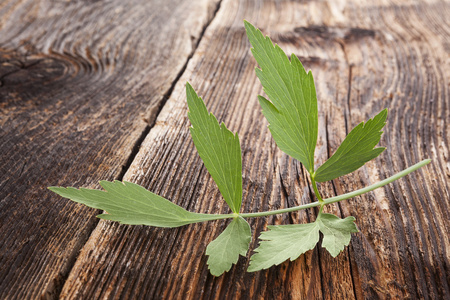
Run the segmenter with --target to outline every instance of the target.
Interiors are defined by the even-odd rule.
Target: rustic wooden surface
[[[64,298],[71,299],[141,298],[154,299],[258,298],[274,299],[443,299],[450,298],[450,184],[449,142],[450,2],[440,1],[277,1],[204,0],[200,1],[65,1],[5,0],[0,3],[0,299]],[[213,213],[228,212],[217,189],[199,158],[189,135],[184,85],[188,79],[211,111],[232,130],[239,132],[243,157],[243,211],[250,212],[293,206],[314,200],[303,166],[277,149],[255,97],[261,90],[241,20],[249,20],[268,34],[287,52],[296,54],[314,74],[319,102],[319,136],[316,162],[320,164],[336,149],[349,130],[387,106],[390,112],[381,144],[388,148],[380,157],[354,173],[319,186],[325,197],[341,194],[379,181],[427,157],[434,161],[429,166],[386,187],[326,208],[339,216],[355,215],[360,232],[352,235],[351,244],[335,260],[319,246],[294,261],[261,272],[245,273],[249,258],[243,258],[225,275],[215,278],[209,274],[204,253],[207,244],[225,228],[227,220],[169,229],[121,225],[93,217],[99,212],[57,197],[45,188],[50,185],[97,187],[98,179],[134,181],[192,211]],[[268,224],[300,223],[315,219],[316,210],[249,220],[253,230],[252,250],[256,245],[259,232]]]

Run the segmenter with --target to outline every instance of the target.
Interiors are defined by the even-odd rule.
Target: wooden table
[[[379,299],[450,299],[449,186],[450,168],[449,158],[450,2],[440,1],[311,1],[167,0],[95,1],[63,0],[4,0],[0,2],[0,299],[62,298],[67,299],[204,299],[208,298],[249,299]],[[125,180],[135,182],[194,212],[228,213],[214,182],[206,171],[191,141],[184,86],[188,80],[204,99],[208,108],[233,131],[239,131],[243,157],[243,211],[250,212],[294,206],[315,201],[302,165],[281,152],[272,139],[256,97],[263,90],[254,72],[255,64],[243,26],[243,18],[253,23],[289,53],[294,52],[314,74],[319,102],[319,135],[316,164],[321,164],[332,154],[352,127],[389,107],[388,121],[380,145],[388,147],[380,157],[354,173],[319,186],[325,198],[358,189],[389,176],[427,157],[433,160],[430,165],[390,185],[367,194],[326,208],[339,216],[355,215],[360,232],[352,235],[351,244],[335,260],[319,246],[294,261],[261,272],[246,273],[248,258],[242,258],[227,274],[216,278],[209,274],[204,253],[207,244],[224,229],[228,221],[218,221],[168,229],[124,225],[95,218],[99,211],[71,202],[46,190],[51,185],[99,188],[98,180]],[[315,218],[317,209],[249,221],[253,229],[252,250],[257,246],[259,232],[269,224],[303,223]]]

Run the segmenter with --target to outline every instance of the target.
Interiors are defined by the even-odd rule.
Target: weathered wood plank
[[[319,164],[335,150],[351,128],[387,106],[391,115],[381,144],[389,149],[381,157],[356,173],[319,187],[325,196],[344,193],[388,176],[425,157],[433,158],[432,165],[388,187],[327,209],[341,216],[355,215],[361,232],[353,236],[351,245],[335,260],[319,247],[295,261],[259,273],[244,273],[248,262],[245,258],[228,273],[218,278],[209,275],[204,254],[205,247],[226,225],[225,221],[192,225],[177,229],[159,229],[100,221],[82,250],[61,294],[62,298],[237,298],[349,299],[354,298],[449,298],[449,207],[448,123],[450,112],[448,105],[448,25],[445,18],[449,5],[444,2],[314,2],[300,3],[266,1],[261,3],[225,0],[187,69],[145,140],[124,179],[139,183],[193,211],[214,213],[227,211],[215,185],[203,167],[189,136],[184,90],[184,81],[189,80],[219,119],[238,132],[241,139],[244,169],[244,211],[256,211],[292,206],[311,201],[312,194],[302,166],[279,151],[270,136],[256,98],[261,89],[253,70],[255,66],[242,25],[243,17],[253,22],[289,52],[295,52],[314,73],[319,99],[320,134],[317,154]],[[188,35],[154,27],[153,20],[166,20],[169,12],[187,13],[186,7],[152,6],[150,21],[143,17],[134,26],[151,30],[156,36],[149,38],[143,31],[111,43],[123,27],[114,27],[110,36],[100,31],[89,51],[83,52],[77,40],[90,30],[59,26],[61,32],[43,31],[14,51],[20,42],[34,36],[33,27],[16,28],[10,21],[27,16],[29,21],[50,29],[70,15],[89,24],[102,15],[109,18],[117,3],[99,6],[76,3],[58,3],[52,8],[67,6],[72,9],[55,19],[33,21],[33,14],[53,16],[54,10],[37,10],[33,3],[24,1],[17,5],[10,1],[0,4],[0,15],[8,16],[1,29],[2,69],[2,108],[1,131],[9,150],[2,157],[8,164],[0,165],[8,174],[0,183],[5,196],[1,201],[1,231],[0,273],[7,281],[0,289],[8,298],[21,297],[54,296],[75,258],[75,251],[86,240],[95,212],[56,198],[36,189],[53,183],[92,187],[95,180],[116,178],[144,126],[135,112],[143,109],[148,117],[170,84],[154,78],[174,78],[182,63],[175,59],[170,66],[151,65],[145,58],[149,53],[133,50],[175,33],[173,54],[182,49]],[[308,222],[316,213],[312,210],[288,215],[250,221],[255,236],[268,224]],[[126,24],[140,13],[118,5],[127,12],[120,16]],[[112,64],[113,43],[126,48]],[[166,57],[165,50],[142,48]],[[58,170],[46,171],[51,163],[58,163]],[[4,209],[21,208],[8,216]],[[34,153],[27,163],[22,162],[27,153]],[[13,217],[19,228],[12,232]],[[56,50],[43,52],[49,44]],[[199,32],[201,25],[190,26]],[[73,74],[73,82],[66,81]]]
[[[281,153],[272,141],[255,96],[261,90],[253,70],[255,63],[250,56],[241,20],[245,18],[259,26],[285,49],[300,56],[306,67],[312,68],[318,89],[320,115],[319,162],[334,151],[350,129],[385,107],[390,109],[389,121],[381,144],[389,149],[378,159],[354,174],[321,186],[321,191],[327,196],[352,190],[388,176],[425,157],[433,157],[433,165],[386,188],[328,208],[336,214],[356,216],[361,232],[354,235],[351,246],[335,260],[319,247],[295,261],[259,273],[244,273],[249,260],[243,259],[228,273],[216,279],[208,274],[204,252],[206,245],[225,227],[226,221],[186,226],[178,229],[163,229],[123,226],[101,220],[81,253],[63,289],[62,297],[132,297],[196,299],[203,298],[344,298],[449,298],[448,188],[448,118],[448,62],[441,59],[448,56],[448,27],[443,11],[449,10],[446,2],[421,3],[402,1],[398,3],[322,2],[295,3],[282,1],[257,3],[242,1],[225,0],[188,67],[124,178],[139,183],[193,211],[215,213],[227,211],[214,184],[202,166],[189,136],[184,90],[184,82],[188,79],[206,101],[209,109],[230,128],[239,132],[242,145],[244,172],[244,211],[257,211],[296,205],[311,201],[311,191],[301,166]],[[314,218],[314,210],[294,214],[250,221],[255,235],[268,223],[305,222]]]
[[[434,159],[431,166],[374,193],[369,197],[355,199],[351,202],[343,204],[345,212],[359,216],[360,227],[365,235],[356,235],[351,248],[364,296],[370,298],[388,296],[395,298],[450,298],[449,249],[449,172],[442,168],[449,161],[448,142],[449,137],[448,122],[450,115],[448,92],[449,62],[441,59],[449,56],[448,41],[448,28],[443,11],[448,10],[448,2],[432,2],[420,5],[410,2],[388,4],[381,4],[380,8],[368,6],[369,23],[378,24],[370,29],[375,30],[373,39],[364,39],[362,43],[350,43],[346,46],[349,62],[352,66],[352,84],[347,108],[349,112],[348,124],[354,125],[372,110],[379,110],[383,107],[389,107],[390,111],[383,141],[388,147],[387,151],[367,173],[360,176],[372,180],[381,179],[414,163],[425,156]],[[360,185],[350,175],[335,184],[343,191],[356,188]],[[356,19],[356,12],[349,15],[352,22]]]
[[[267,14],[275,9],[272,3],[260,8],[257,3],[225,1],[214,20],[205,33],[201,43],[179,84],[163,109],[155,125],[141,147],[136,161],[124,178],[137,182],[193,211],[204,212],[214,212],[227,211],[215,185],[204,169],[189,135],[185,101],[184,82],[188,79],[200,93],[219,120],[224,120],[230,129],[239,131],[242,146],[244,170],[244,210],[251,211],[287,206],[286,199],[279,196],[283,187],[274,183],[280,179],[277,155],[287,159],[277,151],[262,117],[256,95],[261,88],[254,74],[255,63],[249,54],[249,46],[243,27],[242,18],[257,15],[261,10]],[[144,294],[149,298],[207,298],[243,296],[251,298],[260,295],[287,296],[291,293],[305,296],[322,297],[318,251],[310,252],[292,266],[286,265],[265,272],[249,274],[245,273],[247,263],[243,260],[225,276],[214,278],[208,272],[204,251],[207,243],[223,230],[226,222],[201,224],[175,229],[165,229],[123,226],[113,226],[107,222],[101,222],[83,249],[62,291],[61,298],[117,297]],[[296,201],[310,201],[310,193],[304,178],[298,178],[304,197]],[[262,228],[266,220],[250,220],[252,226]],[[283,216],[270,221],[279,223],[288,221],[289,216]],[[307,221],[312,214],[301,212],[301,221]],[[102,265],[109,266],[108,271],[94,266],[101,259]],[[293,288],[286,288],[287,281]],[[124,272],[127,276],[115,276]],[[285,282],[279,278],[291,278]],[[136,245],[136,240],[144,241]]]
[[[97,222],[94,217],[97,212],[53,196],[45,187],[52,185],[76,185],[95,186],[99,178],[116,179],[120,177],[135,146],[153,122],[172,85],[195,48],[204,28],[212,18],[218,2],[214,0],[192,1],[57,1],[7,0],[0,3],[0,299],[28,299],[57,296],[76,258],[77,253],[84,244]]]

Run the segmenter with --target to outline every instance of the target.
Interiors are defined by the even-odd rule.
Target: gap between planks
[[[214,19],[221,6],[222,0],[219,0],[214,9],[210,18],[203,27],[200,34],[184,64],[172,82],[166,93],[162,96],[162,100],[156,108],[156,112],[149,118],[148,125],[144,129],[134,145],[125,165],[123,165],[120,173],[116,179],[122,181],[126,173],[135,159],[143,142],[154,126],[163,108],[170,97],[176,85],[184,73],[190,61],[197,50],[206,30]],[[71,264],[70,269],[60,285],[57,288],[56,293],[59,297],[67,280],[70,276],[78,258],[78,256]],[[93,227],[92,226],[87,234],[89,237],[99,225],[99,218]],[[90,238],[88,238],[80,249],[82,249]]]

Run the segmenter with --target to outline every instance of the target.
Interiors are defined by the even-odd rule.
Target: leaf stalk
[[[253,213],[243,213],[239,215],[244,218],[260,217],[292,212],[318,206],[322,206],[355,197],[365,193],[369,192],[393,182],[430,163],[432,159],[426,159],[394,175],[376,183],[361,189],[348,193],[326,199],[321,202],[319,201],[294,207],[276,210],[270,211],[261,212]],[[229,218],[233,217],[232,213]],[[316,196],[318,193],[316,190]]]
[[[321,196],[318,190],[316,182],[314,178],[314,176],[312,173],[310,177],[311,179],[312,184],[314,191],[314,192],[318,200],[318,202],[322,204],[324,201]]]

